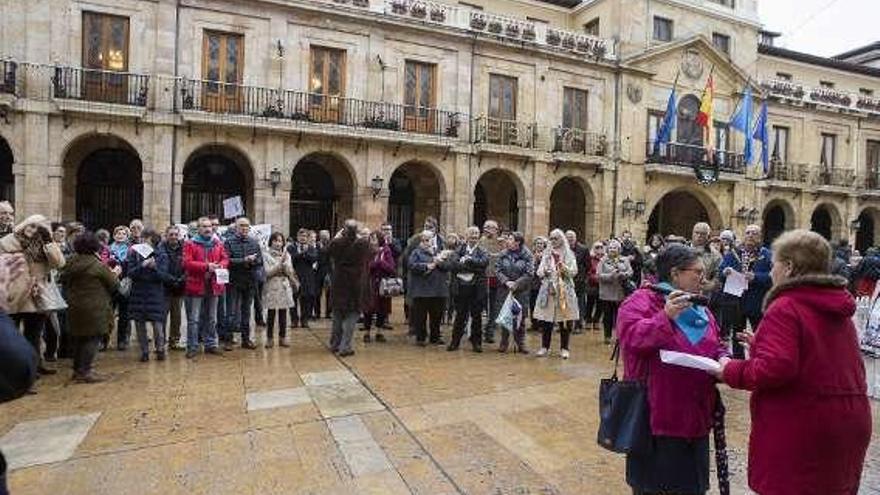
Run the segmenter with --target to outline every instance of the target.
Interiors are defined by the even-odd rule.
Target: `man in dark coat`
[[[458,292],[455,298],[456,312],[451,341],[446,351],[453,351],[458,350],[468,317],[470,317],[471,330],[470,341],[474,352],[482,352],[482,313],[485,306],[485,300],[487,293],[486,269],[489,262],[488,253],[479,244],[481,233],[479,227],[473,226],[467,229],[465,240],[450,261],[453,274],[458,285]]]
[[[256,271],[263,265],[262,252],[257,240],[250,236],[250,221],[243,217],[236,220],[236,235],[225,242],[226,251],[229,255],[229,286],[227,290],[227,311],[230,323],[228,330],[230,334],[238,327],[242,334],[241,347],[247,349],[256,349],[256,344],[250,339],[250,309],[252,305],[257,283]]]
[[[324,300],[323,306],[325,318],[329,318],[331,309],[330,306],[329,293],[330,295],[328,280],[332,270],[329,253],[329,244],[331,239],[329,230],[320,230],[318,234],[317,251],[318,249],[318,259],[316,277],[316,284],[317,290],[315,299],[315,318],[320,318],[322,313],[322,296]]]
[[[524,309],[528,306],[532,275],[535,271],[534,264],[534,258],[531,252],[524,244],[524,235],[519,232],[513,232],[508,236],[507,249],[503,251],[496,264],[496,275],[498,279],[498,288],[497,295],[499,307],[503,306],[508,294],[512,294]],[[517,353],[528,353],[525,347],[525,319],[522,318],[517,328],[512,330]],[[510,330],[503,328],[499,349],[500,352],[507,352],[509,343]]]
[[[574,333],[580,333],[583,328],[582,322],[585,318],[586,312],[586,294],[587,276],[590,267],[589,258],[589,251],[586,245],[578,242],[576,232],[569,230],[565,232],[566,239],[575,257],[578,271],[574,279],[575,291],[578,304],[580,319],[574,322]],[[566,322],[568,326],[572,322]]]
[[[356,220],[348,219],[343,228],[330,243],[329,249],[333,270],[331,284],[331,302],[333,317],[331,342],[331,350],[342,357],[354,355],[351,344],[355,326],[363,304],[367,259],[370,253],[369,238],[358,235],[358,226]]]
[[[181,351],[186,349],[180,342],[181,336],[181,329],[182,309],[186,276],[183,267],[183,243],[181,239],[181,234],[176,226],[169,226],[166,230],[165,239],[160,244],[157,250],[167,259],[167,273],[169,280],[165,288],[166,303],[170,317],[170,324],[168,329],[169,349]]]
[[[309,328],[308,320],[312,313],[314,301],[319,292],[316,277],[316,265],[319,260],[319,253],[317,247],[309,243],[309,233],[307,229],[301,228],[297,233],[297,241],[288,247],[294,269],[300,282],[300,290],[298,296],[298,305],[299,315],[292,314],[292,327]]]

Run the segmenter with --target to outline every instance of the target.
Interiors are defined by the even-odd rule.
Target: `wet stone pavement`
[[[112,376],[109,382],[93,385],[71,385],[67,369],[38,383],[39,394],[0,406],[0,445],[11,462],[10,487],[13,494],[493,494],[627,494],[623,458],[596,446],[598,380],[610,373],[609,348],[601,343],[600,331],[573,336],[571,361],[489,352],[478,355],[466,350],[450,353],[442,347],[417,348],[409,344],[399,320],[387,343],[365,344],[358,339],[355,356],[339,360],[326,350],[329,320],[319,320],[311,330],[293,330],[292,347],[228,352],[224,357],[200,356],[191,362],[175,351],[166,362],[138,363],[136,351],[102,353],[99,358],[98,371]],[[745,475],[749,423],[747,394],[724,389],[734,494],[746,494]],[[861,494],[880,494],[880,441],[874,437],[866,464]],[[874,402],[874,430],[880,430],[880,403]],[[539,334],[529,333],[529,345],[538,346]]]

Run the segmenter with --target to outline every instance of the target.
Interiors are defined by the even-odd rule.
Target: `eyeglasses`
[[[689,268],[685,269],[682,269],[678,271],[685,272],[693,272],[701,276],[705,273],[705,269],[703,268]]]

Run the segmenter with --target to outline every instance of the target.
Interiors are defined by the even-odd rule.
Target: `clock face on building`
[[[688,77],[692,79],[698,79],[703,75],[704,69],[704,63],[699,53],[694,50],[688,50],[683,55],[681,63],[681,71]]]

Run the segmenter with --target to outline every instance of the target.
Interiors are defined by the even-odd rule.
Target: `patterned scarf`
[[[22,251],[29,264],[30,263],[39,263],[48,261],[47,257],[44,250],[44,245],[41,239],[35,235],[35,236],[29,238],[24,235],[23,232],[18,232],[14,234],[22,247]]]
[[[725,426],[725,416],[726,410],[720,393],[716,387],[716,397],[715,410],[713,414],[713,432],[715,448],[716,466],[716,471],[718,482],[719,495],[730,495],[730,489],[728,459]]]

